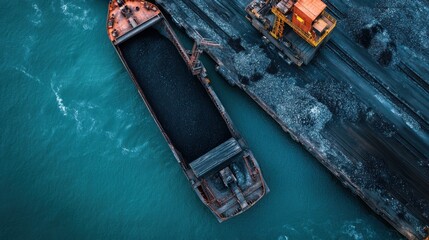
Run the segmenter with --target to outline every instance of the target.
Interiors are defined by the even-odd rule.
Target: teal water
[[[259,162],[271,192],[251,210],[220,225],[194,193],[153,121],[109,42],[105,32],[105,18],[108,1],[72,0],[45,1],[39,0],[8,1],[2,0],[0,6],[1,45],[0,58],[0,124],[1,128],[0,151],[0,239],[397,239],[401,237],[347,190],[320,164],[298,144],[292,141],[271,118],[239,90],[229,87],[214,71],[213,65],[206,60],[213,86],[237,126],[247,141]]]

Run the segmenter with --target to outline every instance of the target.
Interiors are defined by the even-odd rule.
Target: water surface
[[[266,239],[398,239],[399,235],[371,212],[364,204],[338,183],[332,175],[297,143],[293,142],[289,136],[249,98],[237,89],[229,87],[213,70],[213,65],[207,64],[214,88],[258,160],[271,192],[248,212],[220,225],[194,193],[142,101],[104,32],[107,1],[73,0],[44,1],[40,0],[2,1],[0,24],[2,31],[0,58],[1,79],[0,96],[0,239]]]

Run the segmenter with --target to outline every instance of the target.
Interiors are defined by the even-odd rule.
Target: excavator
[[[315,55],[317,51],[329,38],[336,25],[336,19],[324,10],[328,7],[320,0],[254,0],[246,7],[247,17],[254,27],[263,34],[264,42],[271,43],[279,49],[279,54],[289,62],[293,62],[299,66],[303,64],[308,64]]]

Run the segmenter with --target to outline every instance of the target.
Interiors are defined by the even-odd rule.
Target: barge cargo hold
[[[122,0],[110,1],[107,24],[108,35],[112,43],[164,137],[196,193],[203,203],[208,206],[220,222],[226,220],[247,210],[263,197],[269,190],[266,185],[257,162],[243,139],[234,127],[223,106],[210,86],[203,65],[198,65],[203,69],[193,76],[192,68],[196,65],[189,65],[189,53],[183,48],[169,24],[155,4],[144,1]],[[168,52],[168,55],[160,55],[156,52]],[[183,58],[182,64],[176,64],[179,58]]]

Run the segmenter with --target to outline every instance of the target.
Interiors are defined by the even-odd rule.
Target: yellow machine
[[[325,11],[326,5],[320,0],[298,0],[296,3],[291,0],[280,0],[276,5],[271,8],[271,10],[275,17],[274,24],[270,33],[276,39],[283,37],[285,24],[289,25],[296,33],[314,47],[316,47],[329,35],[336,25],[336,19],[335,19]]]
[[[288,59],[298,65],[307,64],[314,56],[320,46],[329,39],[330,35],[336,26],[336,19],[326,12],[326,4],[319,0],[254,0],[246,7],[247,16],[253,26],[263,34],[266,42],[270,42],[280,49],[282,54],[286,55]]]
[[[277,39],[282,38],[284,31],[284,25],[286,24],[290,26],[296,33],[314,47],[317,47],[330,33],[334,29],[336,25],[336,20],[330,15],[324,11],[322,12],[319,20],[317,20],[316,26],[320,25],[324,28],[325,25],[327,30],[324,30],[323,34],[319,35],[310,31],[305,31],[298,25],[296,25],[285,15],[276,7],[273,7],[271,10],[276,17],[271,35]],[[296,17],[299,22],[303,22],[305,20],[298,15]],[[329,22],[329,28],[327,23],[325,22]]]

